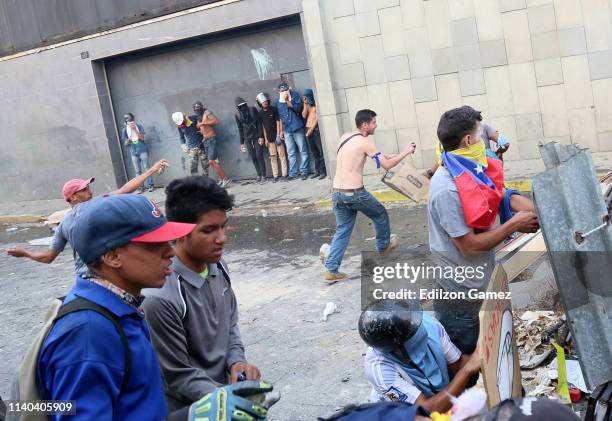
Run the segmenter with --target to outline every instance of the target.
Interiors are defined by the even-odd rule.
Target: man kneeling
[[[399,401],[420,405],[430,411],[444,412],[451,408],[450,396],[458,396],[464,391],[471,376],[480,371],[481,364],[478,352],[464,356],[451,341],[441,324],[428,314],[424,314],[418,302],[389,300],[384,300],[371,303],[361,315],[359,321],[359,334],[370,347],[365,358],[365,373],[373,388],[371,401]],[[455,376],[449,381],[450,375]]]
[[[143,306],[166,383],[166,399],[171,410],[188,405],[220,385],[234,383],[240,378],[244,380],[260,379],[260,373],[256,366],[247,363],[238,327],[238,307],[227,270],[221,259],[225,240],[226,212],[233,207],[233,198],[210,178],[201,176],[191,176],[173,181],[166,188],[166,211],[169,221],[197,224],[193,232],[176,241],[171,273],[161,289],[148,289],[143,292],[147,297]]]

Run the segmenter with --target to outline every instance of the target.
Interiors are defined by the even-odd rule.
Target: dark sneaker
[[[319,175],[318,179],[322,180],[323,179],[327,178],[327,174],[325,173],[321,173],[323,174]]]
[[[154,186],[150,186],[148,189],[148,192],[152,192],[156,189],[155,188]]]
[[[278,177],[274,177],[272,181],[274,182],[272,183],[276,183],[280,180],[279,179]]]
[[[310,177],[310,179],[314,179],[319,177],[320,175],[320,173],[314,173],[316,174],[312,174]]]
[[[308,179],[308,175],[303,175],[299,178],[301,178],[301,180],[306,180]]]

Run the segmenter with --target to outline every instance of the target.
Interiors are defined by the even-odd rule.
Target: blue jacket
[[[129,146],[131,154],[137,156],[143,153],[148,153],[148,148],[144,140],[142,140],[135,144],[130,142]],[[124,142],[128,139],[127,128],[124,126],[121,133],[121,137]],[[145,134],[144,127],[137,123],[136,125],[140,133]]]
[[[180,138],[180,143],[185,144],[186,142],[188,148],[190,149],[202,147],[203,137],[200,132],[197,128],[197,124],[198,116],[192,115],[188,117],[191,121],[191,125],[183,127],[178,127],[179,134]]]
[[[303,103],[299,94],[295,91],[291,91],[291,99],[293,107],[289,108],[287,104],[281,102],[277,98],[276,105],[280,118],[283,124],[283,129],[285,132],[292,133],[304,128],[304,123],[301,116],[303,107]]]
[[[165,420],[168,414],[161,373],[144,318],[137,310],[121,300],[116,294],[90,281],[77,277],[76,283],[64,301],[69,302],[77,296],[85,298],[100,305],[119,317],[118,321],[125,333],[130,347],[132,364],[128,383],[124,393],[120,393],[124,375],[124,349],[118,332],[109,320],[94,311],[84,310],[68,314],[57,321],[42,345],[38,365],[38,382],[43,400],[76,400],[76,416],[53,415],[52,420],[78,421],[83,420],[114,420],[118,421]]]

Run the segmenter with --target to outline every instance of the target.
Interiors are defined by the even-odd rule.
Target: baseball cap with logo
[[[89,264],[107,252],[132,242],[159,243],[178,239],[190,233],[194,229],[195,224],[168,222],[154,202],[143,196],[125,194],[101,196],[83,204],[79,205],[79,211],[76,215],[71,240],[73,248],[85,263]]]
[[[284,91],[289,90],[289,85],[288,83],[283,81],[278,86],[278,90],[280,91]]]
[[[96,180],[93,177],[88,179],[72,179],[65,183],[63,187],[63,194],[64,200],[68,201],[71,196],[77,192],[86,188],[90,184]]]

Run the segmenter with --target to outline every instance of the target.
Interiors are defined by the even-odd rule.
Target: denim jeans
[[[284,132],[285,142],[287,149],[289,164],[289,177],[296,177],[298,173],[297,156],[299,150],[300,158],[299,173],[304,176],[309,174],[309,153],[304,130],[303,128],[302,128],[294,132]]]
[[[464,354],[468,355],[474,352],[476,349],[480,328],[479,312],[481,303],[471,303],[464,301],[434,300],[433,305],[436,317],[445,329],[454,345]],[[469,379],[468,387],[475,385],[479,377],[477,373]]]
[[[136,175],[137,176],[141,175],[149,169],[148,152],[143,152],[135,156],[132,153],[131,157],[134,167]],[[145,183],[148,187],[152,187],[154,184],[152,175],[146,179]]]
[[[326,267],[328,271],[333,274],[337,273],[348,245],[355,223],[357,212],[361,212],[373,221],[376,232],[376,247],[378,251],[382,251],[389,245],[390,237],[390,227],[389,218],[386,210],[383,205],[379,202],[368,192],[364,190],[359,192],[353,193],[334,192],[332,195],[333,206],[333,210],[336,217],[336,231],[332,240],[330,249],[330,253],[326,261]]]

